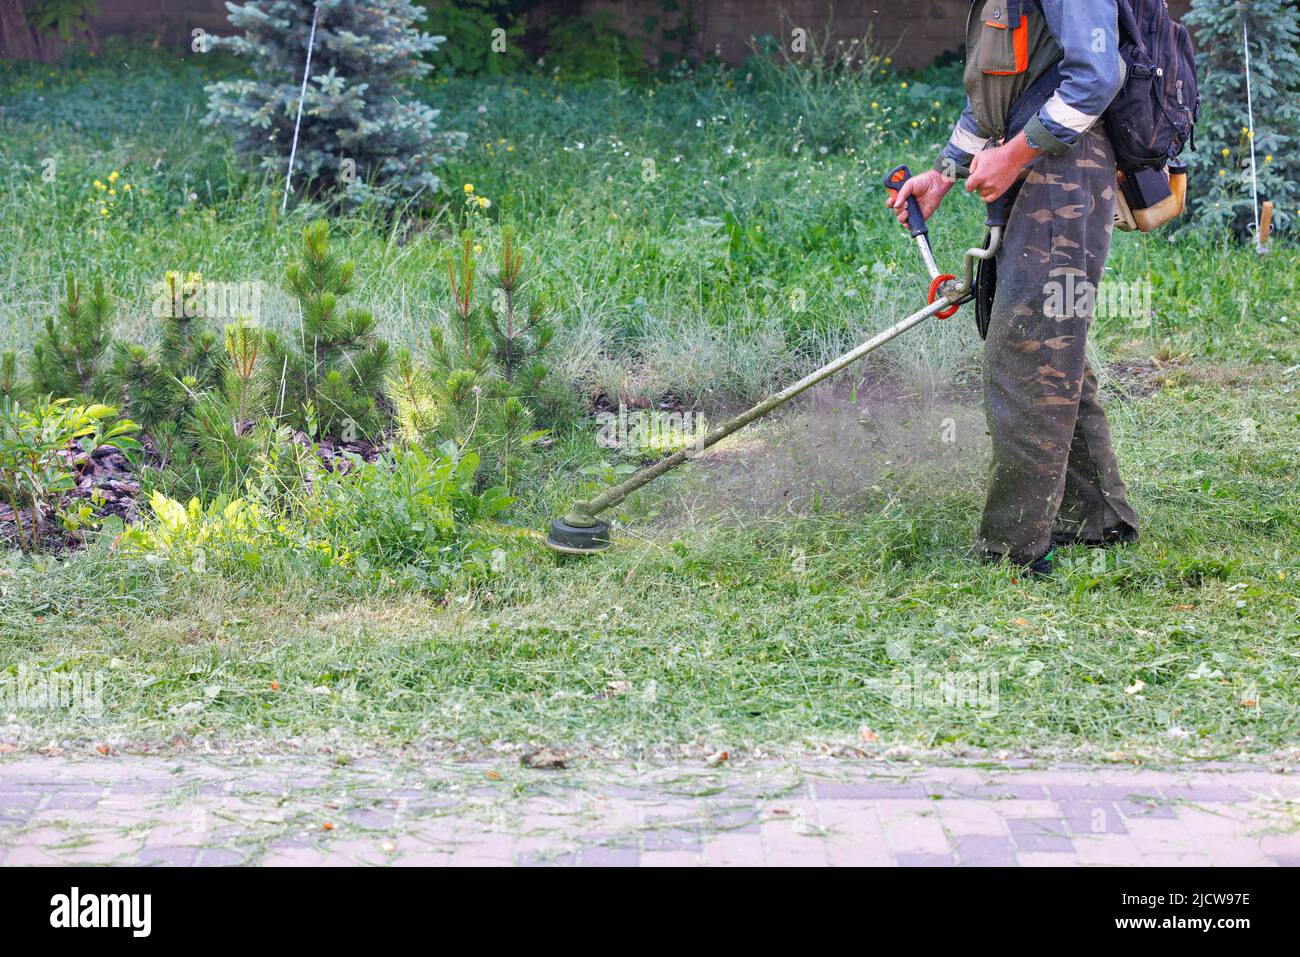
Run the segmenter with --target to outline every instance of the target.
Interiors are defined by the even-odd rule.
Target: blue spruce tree
[[[239,150],[260,157],[265,168],[286,176],[315,6],[319,8],[293,175],[295,191],[306,182],[315,196],[335,195],[348,205],[374,200],[389,206],[399,197],[428,201],[441,184],[435,170],[464,143],[464,134],[435,131],[438,111],[414,99],[406,85],[432,69],[422,55],[436,50],[444,38],[425,34],[416,26],[426,11],[404,0],[266,0],[227,5],[230,21],[243,35],[208,39],[211,46],[226,48],[250,61],[252,76],[208,85],[209,111],[204,122],[231,130]]]

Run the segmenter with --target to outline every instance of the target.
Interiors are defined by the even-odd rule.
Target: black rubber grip
[[[1007,223],[1009,214],[1021,187],[1022,183],[1017,181],[999,197],[986,205],[986,227],[1005,227]]]
[[[914,196],[909,195],[907,199],[907,222],[912,238],[928,234],[928,228],[918,202]],[[909,169],[906,165],[898,165],[887,173],[884,179],[884,185],[891,195],[896,195],[898,190],[911,176]]]

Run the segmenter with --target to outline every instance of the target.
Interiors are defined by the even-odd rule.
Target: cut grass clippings
[[[940,754],[1073,754],[1092,758],[1262,756],[1295,746],[1300,712],[1297,498],[1297,248],[1279,240],[1268,257],[1184,231],[1116,238],[1107,277],[1151,280],[1153,316],[1096,320],[1094,364],[1123,360],[1103,381],[1123,471],[1145,523],[1141,545],[1119,552],[1064,550],[1056,578],[1032,582],[971,560],[986,461],[977,407],[953,415],[957,450],[926,452],[943,434],[943,408],[901,390],[885,417],[849,402],[838,411],[880,429],[880,444],[848,445],[808,424],[806,408],[737,436],[710,458],[642,491],[620,510],[619,547],[595,560],[559,563],[532,541],[503,537],[507,560],[487,585],[455,581],[447,596],[405,591],[400,582],[284,570],[232,579],[168,561],[128,560],[102,546],[62,558],[0,557],[0,672],[39,681],[53,674],[102,675],[104,713],[0,705],[0,745],[21,749],[278,748],[432,748],[460,754],[546,744],[579,753],[633,755],[822,749]],[[448,128],[469,130],[472,144],[444,173],[453,194],[467,181],[494,200],[493,213],[521,225],[570,352],[555,365],[578,390],[691,390],[702,405],[736,403],[911,311],[925,288],[913,247],[881,208],[879,177],[897,162],[928,166],[961,100],[952,70],[801,82],[723,73],[633,87],[599,83],[575,89],[533,77],[437,83],[425,90]],[[315,211],[302,206],[280,221],[275,188],[200,125],[203,77],[195,66],[114,45],[113,55],[60,68],[0,63],[0,341],[25,353],[66,269],[105,272],[121,300],[118,335],[150,339],[149,290],[168,268],[278,288],[286,251]],[[335,220],[334,237],[358,265],[359,297],[395,344],[420,344],[448,298],[442,255],[455,215],[444,213],[412,230],[362,214]],[[511,521],[539,530],[618,461],[581,421],[542,453]],[[931,391],[968,372],[979,347],[967,313],[913,334],[878,361]],[[977,203],[955,192],[933,229],[944,267],[982,234]],[[117,169],[134,188],[106,223],[90,221],[91,182]],[[265,323],[291,325],[286,299],[268,292]],[[757,463],[754,496],[726,494]],[[209,79],[230,67],[204,57]]]

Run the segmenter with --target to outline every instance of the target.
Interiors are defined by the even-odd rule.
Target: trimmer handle
[[[909,195],[907,199],[907,224],[913,238],[928,234],[928,229],[919,204],[915,196]],[[890,194],[891,200],[896,197],[898,191],[911,176],[908,166],[900,164],[887,173],[884,179],[884,185]]]
[[[1019,184],[1015,183],[999,197],[986,204],[986,227],[1006,227],[1010,210],[1019,191]]]

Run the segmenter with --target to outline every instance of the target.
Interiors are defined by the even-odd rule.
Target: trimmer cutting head
[[[610,526],[608,522],[597,520],[590,526],[572,525],[561,518],[552,522],[546,541],[548,547],[563,554],[581,555],[592,554],[603,551],[611,547]]]

